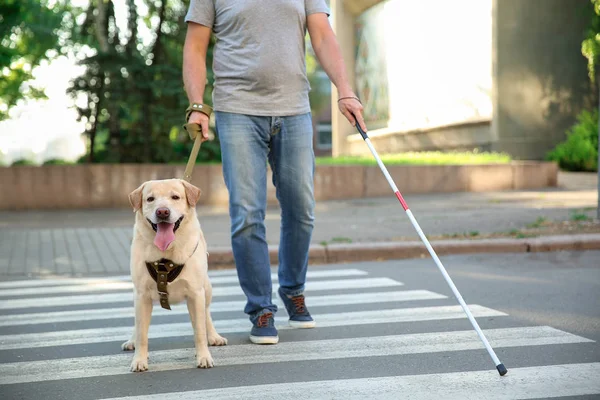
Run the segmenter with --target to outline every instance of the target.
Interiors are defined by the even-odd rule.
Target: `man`
[[[278,332],[274,325],[274,315],[278,308],[271,299],[272,287],[270,265],[264,222],[266,205],[267,159],[271,167],[276,194],[281,207],[281,228],[279,250],[279,294],[288,312],[290,325],[299,328],[311,328],[316,325],[306,306],[303,294],[308,263],[308,253],[314,222],[314,193],[313,189],[314,159],[312,144],[313,128],[308,97],[309,85],[306,75],[304,38],[307,29],[319,62],[338,89],[340,110],[354,126],[354,115],[365,130],[361,104],[348,82],[338,43],[328,21],[329,9],[323,0],[191,0],[186,19],[188,27],[184,48],[183,75],[186,92],[193,109],[201,109],[190,114],[188,122],[200,124],[206,141],[210,113],[202,103],[206,79],[206,55],[211,33],[216,37],[213,63],[214,81],[213,102],[217,131],[221,144],[224,179],[229,192],[232,246],[239,280],[247,299],[245,310],[253,325],[249,339],[256,344],[273,344],[278,342]]]

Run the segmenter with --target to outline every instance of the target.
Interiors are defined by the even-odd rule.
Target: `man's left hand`
[[[338,102],[338,106],[340,111],[348,120],[355,127],[357,119],[360,126],[364,132],[368,132],[362,115],[363,107],[359,100],[353,95],[349,96],[341,96]]]

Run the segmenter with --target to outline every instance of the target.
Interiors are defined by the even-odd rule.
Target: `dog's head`
[[[183,180],[177,179],[168,179],[166,180],[155,180],[145,182],[129,194],[129,200],[135,212],[139,212],[149,227],[155,231],[154,243],[161,251],[165,251],[175,239],[175,233],[185,219],[196,215],[194,211],[201,192],[199,188]]]

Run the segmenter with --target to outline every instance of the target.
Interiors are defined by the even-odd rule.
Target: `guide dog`
[[[131,193],[129,199],[135,213],[135,220],[130,263],[131,274],[134,290],[135,324],[131,339],[121,345],[123,350],[135,350],[131,368],[133,372],[148,370],[148,335],[153,303],[158,301],[162,307],[170,309],[169,304],[181,302],[185,299],[193,327],[197,368],[212,368],[214,363],[207,345],[223,346],[227,344],[227,339],[220,336],[214,328],[209,309],[212,297],[212,287],[208,276],[207,245],[197,215],[195,207],[201,193],[199,188],[181,179],[169,179],[146,181]]]

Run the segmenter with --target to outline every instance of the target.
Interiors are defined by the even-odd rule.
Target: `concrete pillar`
[[[355,23],[356,17],[369,8],[379,3],[384,0],[330,0],[330,7],[332,14],[332,26],[340,46],[346,69],[349,81],[354,91],[356,91],[355,76]],[[347,154],[347,142],[346,138],[350,135],[358,133],[340,112],[337,104],[338,94],[334,85],[332,85],[332,156],[334,157]]]
[[[332,16],[332,26],[340,46],[347,72],[349,80],[354,89],[354,66],[355,62],[354,51],[355,46],[354,29],[355,16],[346,6],[346,2],[342,0],[331,0],[330,5]],[[340,112],[337,104],[338,94],[336,87],[332,84],[332,93],[331,97],[332,105],[332,156],[335,157],[345,154],[346,142],[347,135],[354,133],[354,129]]]

